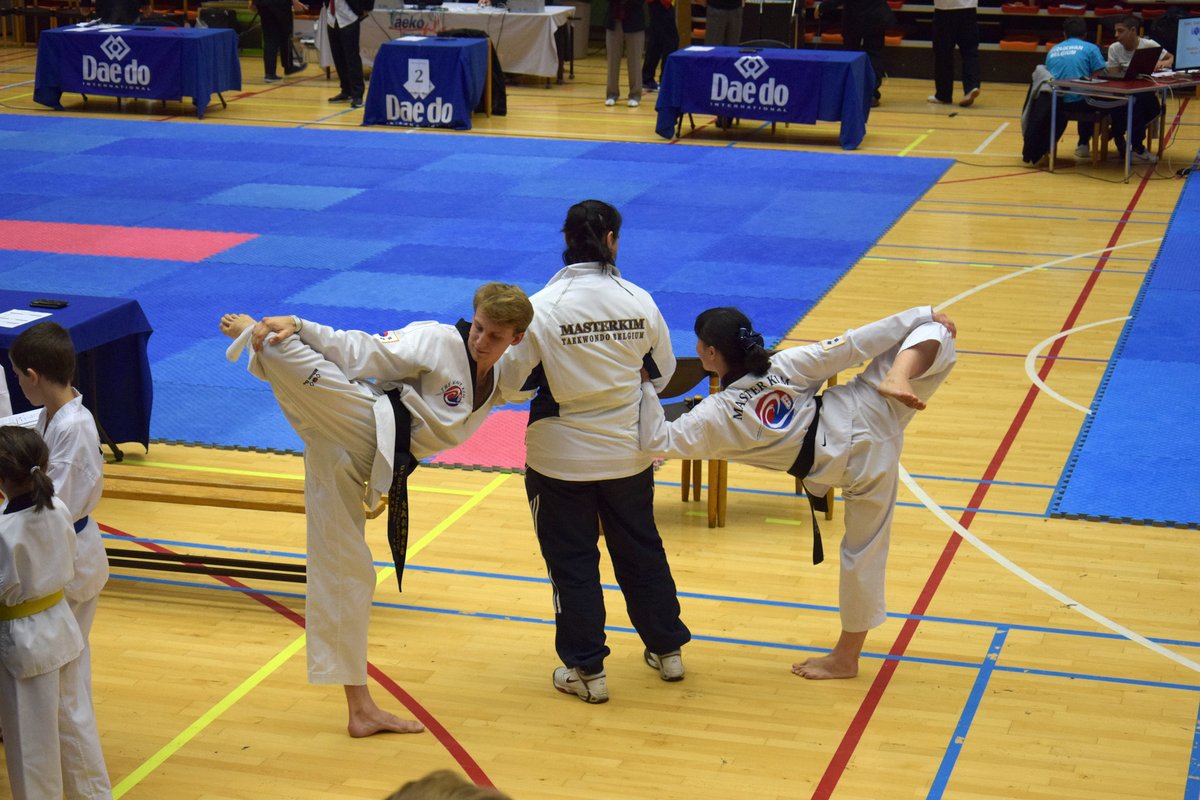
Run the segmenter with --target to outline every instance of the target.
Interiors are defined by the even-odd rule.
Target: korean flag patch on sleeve
[[[844,336],[838,336],[829,339],[823,340],[820,344],[824,351],[828,351],[833,349],[846,343],[846,340]]]
[[[386,331],[375,335],[377,339],[384,343],[394,343],[399,341],[400,336],[398,331]]]

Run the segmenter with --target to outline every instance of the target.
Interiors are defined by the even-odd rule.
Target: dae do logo
[[[733,65],[745,80],[739,81],[719,73],[713,73],[710,101],[741,104],[772,108],[782,108],[786,106],[789,98],[789,91],[786,85],[776,83],[773,77],[761,82],[757,80],[768,71],[767,61],[758,55],[749,55],[739,58]]]
[[[114,86],[143,87],[151,84],[151,72],[148,66],[142,65],[134,58],[127,64],[119,64],[130,52],[132,48],[119,36],[111,35],[100,46],[100,50],[112,63],[99,61],[96,57],[86,54],[82,56],[82,79],[87,82],[106,84]]]
[[[390,122],[398,122],[402,124],[423,125],[447,125],[452,122],[454,115],[453,104],[437,98],[428,103],[420,101],[402,101],[395,95],[389,93],[386,97],[386,119]]]

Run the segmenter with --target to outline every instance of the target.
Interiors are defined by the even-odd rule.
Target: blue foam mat
[[[196,264],[0,250],[0,285],[43,292],[125,296],[139,300],[156,331],[149,344],[156,396],[151,432],[154,439],[285,449],[299,447],[264,385],[220,357],[226,341],[215,332],[221,313],[294,313],[338,327],[380,331],[418,319],[454,320],[469,313],[472,291],[483,280],[507,280],[535,292],[561,265],[561,222],[569,204],[594,195],[622,209],[621,271],[656,294],[680,354],[693,352],[692,320],[699,311],[714,305],[739,304],[771,343],[779,340],[949,167],[948,160],[682,146],[561,141],[365,130],[282,129],[231,125],[159,125],[56,115],[0,117],[0,218],[249,233],[256,237]]]
[[[1193,172],[1181,194],[1157,258],[1147,276],[1102,382],[1090,414],[1084,423],[1048,508],[1052,516],[1200,528],[1200,464],[1195,455],[1196,442],[1200,442],[1200,333],[1193,319],[1200,300],[1194,269],[1195,232],[1200,222],[1200,183]]]

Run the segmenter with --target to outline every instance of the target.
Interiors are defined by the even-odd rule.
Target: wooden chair
[[[1071,108],[1066,109],[1065,115],[1068,122],[1091,122],[1093,126],[1093,131],[1090,143],[1091,163],[1096,164],[1108,157],[1108,144],[1111,138],[1110,131],[1111,109],[1088,105],[1083,107]]]
[[[715,374],[706,372],[700,364],[699,358],[686,357],[678,359],[675,373],[660,395],[665,398],[684,397],[677,402],[664,404],[664,409],[669,419],[674,419],[686,412],[703,398],[699,395],[690,395],[707,375],[709,395],[720,391],[719,380]],[[708,460],[708,528],[725,527],[727,503],[727,483],[728,463],[723,460]],[[686,502],[692,500],[699,501],[702,483],[702,461],[697,459],[681,459],[681,501]],[[827,505],[825,519],[833,519],[834,490],[830,489],[826,494]],[[802,479],[796,478],[795,483],[795,493],[802,496],[805,492]],[[829,379],[827,385],[832,386],[837,383],[837,375]]]

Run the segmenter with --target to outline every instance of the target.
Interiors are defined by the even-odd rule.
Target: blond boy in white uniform
[[[305,443],[305,492],[308,552],[308,593],[306,602],[309,682],[316,684],[341,684],[347,696],[350,736],[362,737],[385,731],[416,734],[424,727],[381,710],[371,697],[367,685],[367,630],[375,579],[372,557],[364,538],[366,512],[392,484],[396,453],[396,417],[386,391],[395,389],[413,421],[409,451],[417,460],[461,443],[481,425],[492,407],[506,402],[496,388],[501,354],[521,339],[534,311],[519,287],[491,283],[476,291],[474,320],[453,326],[424,321],[376,336],[357,331],[341,331],[291,316],[268,317],[258,322],[245,315],[225,315],[220,329],[235,340],[228,353],[234,361],[248,342],[254,346],[248,370],[271,385],[282,412]]]

